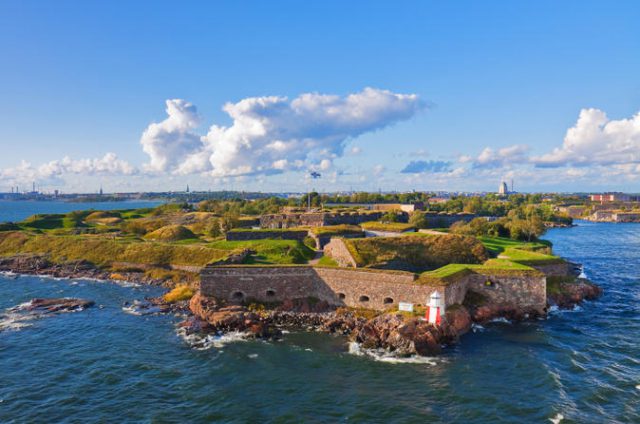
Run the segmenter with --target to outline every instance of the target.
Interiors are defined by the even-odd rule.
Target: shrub
[[[194,295],[194,290],[190,286],[186,285],[178,285],[169,292],[164,295],[163,298],[166,302],[170,303],[174,303],[179,301],[188,300]]]

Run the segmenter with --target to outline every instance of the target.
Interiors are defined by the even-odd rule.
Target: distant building
[[[509,194],[509,190],[508,186],[506,182],[502,181],[500,185],[499,184],[498,193],[500,195],[505,195]]]
[[[606,193],[598,194],[594,194],[590,195],[590,200],[594,202],[606,203],[613,202],[627,202],[637,200],[629,195],[619,192],[608,192]]]
[[[377,211],[388,211],[399,210],[405,212],[413,212],[417,210],[424,210],[424,202],[416,202],[412,204],[388,203],[326,203],[322,206],[329,208],[356,208]]]

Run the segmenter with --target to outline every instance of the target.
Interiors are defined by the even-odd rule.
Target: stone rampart
[[[431,293],[436,290],[440,292],[446,306],[462,303],[469,289],[482,294],[496,304],[512,305],[542,312],[546,306],[546,276],[532,271],[531,275],[493,275],[472,273],[446,286],[434,286],[416,283],[416,274],[404,272],[346,268],[299,266],[210,266],[204,268],[201,274],[201,291],[203,295],[238,302],[253,300],[260,302],[275,302],[296,298],[314,297],[336,306],[360,307],[381,310],[397,307],[399,302],[409,302],[418,305],[426,304]]]
[[[339,238],[332,238],[330,242],[324,246],[324,254],[329,257],[336,261],[340,266],[357,268],[357,263],[348,249],[343,239]]]
[[[377,221],[383,217],[384,211],[369,211],[365,212],[345,212],[341,213],[327,212],[293,213],[267,214],[260,217],[260,226],[263,228],[287,228],[305,226],[316,227],[334,225],[358,225],[364,222]],[[400,220],[406,222],[408,219],[408,215],[405,211],[398,214]]]
[[[201,293],[206,296],[216,297],[230,301],[242,301],[255,300],[261,302],[274,302],[295,298],[314,297],[336,306],[361,307],[380,310],[396,307],[399,302],[425,303],[430,295],[436,288],[425,285],[415,284],[415,275],[410,273],[346,269],[326,267],[296,266],[232,266],[228,267],[206,267],[201,274]]]
[[[472,290],[486,296],[493,304],[506,305],[514,305],[526,309],[531,309],[543,313],[546,307],[546,276],[541,274],[537,275],[516,276],[502,275],[478,274],[473,273],[465,278],[466,290]]]
[[[469,222],[473,219],[477,217],[477,215],[473,214],[462,213],[458,214],[447,214],[443,213],[427,212],[425,215],[427,223],[427,228],[446,228],[450,227],[453,223],[461,221],[465,222]]]
[[[295,240],[303,241],[308,235],[308,230],[269,231],[259,230],[254,231],[249,230],[245,231],[228,231],[226,234],[226,241],[242,241],[253,240],[272,239]]]

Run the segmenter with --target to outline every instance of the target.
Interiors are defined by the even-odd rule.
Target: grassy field
[[[561,263],[565,261],[561,258],[556,256],[530,251],[513,248],[510,247],[505,249],[500,255],[501,259],[503,257],[520,264],[527,265],[540,265]]]
[[[444,235],[391,237],[377,237],[362,239],[345,239],[345,244],[360,267],[397,267],[419,271],[432,270],[453,263],[459,263],[478,264],[483,262],[488,258],[485,248],[478,240],[473,237],[443,234]]]
[[[256,254],[249,257],[246,263],[249,264],[303,264],[308,262],[314,255],[314,251],[297,240],[280,240],[267,239],[263,240],[233,241],[221,240],[207,244],[212,248],[222,250],[233,251],[241,249],[250,249],[256,251]]]
[[[542,241],[528,243],[507,238],[497,237],[479,236],[481,237],[477,237],[489,251],[496,255],[497,255],[503,252],[508,248],[515,248],[523,250],[542,251],[550,253],[551,247],[552,246],[550,242],[542,240]]]
[[[358,226],[354,225],[335,225],[331,226],[315,227],[309,229],[313,234],[317,236],[329,236],[352,235],[360,235],[364,236],[362,228]]]
[[[393,232],[402,232],[415,230],[414,226],[410,224],[393,222],[388,223],[378,222],[370,221],[372,222],[365,222],[359,225],[364,229],[372,231]]]
[[[217,249],[203,245],[186,245],[152,242],[145,242],[119,239],[102,236],[88,235],[77,236],[69,235],[60,236],[47,234],[31,234],[24,232],[2,232],[0,236],[0,256],[10,256],[18,254],[29,254],[48,255],[52,261],[62,263],[70,261],[86,260],[103,267],[109,266],[114,262],[127,262],[161,266],[173,265],[182,265],[203,266],[213,261],[225,258],[230,254],[229,250]]]

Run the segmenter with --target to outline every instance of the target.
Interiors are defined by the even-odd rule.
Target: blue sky
[[[640,192],[640,2],[598,2],[578,1],[396,2],[245,2],[39,2],[6,0],[0,3],[0,145],[5,154],[0,156],[0,191],[35,181],[44,189],[95,191],[101,183],[109,191],[183,189],[187,182],[195,189],[306,190],[311,183],[320,189],[395,190],[495,190],[500,180],[515,178],[517,188],[528,191],[621,190]],[[308,182],[309,170],[322,172],[321,181]],[[166,114],[167,100],[177,100],[172,118]],[[236,118],[222,107],[230,102]]]

